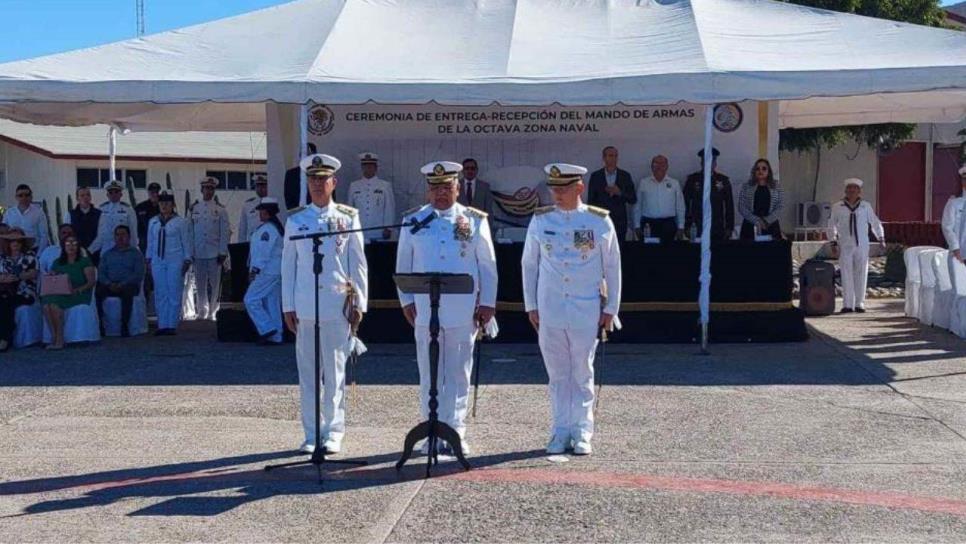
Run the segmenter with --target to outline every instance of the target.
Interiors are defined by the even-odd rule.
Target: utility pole
[[[137,36],[140,37],[145,34],[144,7],[144,0],[136,0],[136,14]]]

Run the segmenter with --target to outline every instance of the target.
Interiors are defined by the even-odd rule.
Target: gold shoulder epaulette
[[[417,206],[404,211],[402,214],[403,217],[410,215],[418,211],[423,207],[421,206]]]
[[[343,213],[350,216],[354,216],[358,214],[358,210],[350,206],[343,204],[337,203],[336,208]]]
[[[472,216],[482,219],[488,217],[487,213],[475,208],[467,206],[466,211]]]
[[[550,212],[556,207],[551,205],[552,206],[545,206],[536,208],[533,212],[535,216],[544,214]]]
[[[609,210],[602,208],[588,205],[587,208],[590,212],[601,217],[609,217]]]
[[[293,215],[302,211],[305,209],[305,206],[298,206],[300,207],[293,208],[288,210],[287,213],[289,215]]]

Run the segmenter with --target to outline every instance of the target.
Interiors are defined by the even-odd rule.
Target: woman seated
[[[756,227],[760,235],[769,234],[775,239],[783,238],[779,222],[779,217],[783,208],[783,192],[777,186],[770,163],[767,159],[760,159],[755,162],[750,178],[742,189],[739,199],[739,212],[743,219],[740,234],[740,240],[754,240]]]
[[[68,277],[70,294],[47,295],[42,297],[44,312],[52,333],[52,343],[45,349],[52,350],[59,350],[64,348],[65,312],[72,307],[91,303],[93,291],[96,281],[96,270],[89,255],[80,246],[76,236],[71,235],[61,240],[61,255],[55,260],[51,270],[52,275],[62,274]]]
[[[37,262],[31,247],[34,241],[25,235],[23,229],[3,227],[0,231],[0,252],[0,323],[0,352],[8,350],[13,340],[16,310],[20,306],[33,304],[36,299]]]

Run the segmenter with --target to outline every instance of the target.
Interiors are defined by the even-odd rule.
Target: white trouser
[[[184,276],[183,283],[182,315],[184,320],[195,320],[197,317],[195,301],[196,292],[195,277],[193,268],[192,266]]]
[[[840,253],[839,258],[841,281],[843,293],[843,308],[864,308],[868,273],[869,253],[869,248],[861,246],[840,246]]]
[[[539,328],[538,340],[549,378],[549,389],[553,421],[552,434],[559,436],[569,436],[576,440],[591,440],[594,429],[593,405],[595,396],[593,364],[597,342],[597,324],[591,327],[572,329],[553,328],[542,325]]]
[[[321,426],[322,438],[341,439],[345,432],[345,369],[350,347],[350,330],[348,322],[344,319],[320,322],[321,386]],[[315,405],[314,390],[315,364],[313,359],[314,351],[314,320],[299,319],[296,341],[296,353],[300,388],[302,423],[306,441],[312,444],[315,440]]]
[[[197,304],[197,315],[199,319],[208,320],[214,320],[219,307],[221,275],[221,266],[216,258],[210,259],[195,259],[194,264]]]
[[[259,273],[249,285],[244,298],[244,303],[247,311],[258,332],[259,336],[264,335],[274,330],[276,333],[269,338],[272,342],[282,342],[281,288],[281,276],[263,273]]]
[[[159,329],[172,329],[177,328],[181,315],[182,294],[184,289],[184,281],[182,270],[184,261],[180,258],[174,258],[165,260],[151,259],[151,269],[154,282],[154,297]]]
[[[441,328],[439,336],[439,365],[437,381],[438,420],[451,426],[462,438],[465,434],[470,381],[473,362],[472,358],[476,329],[473,325],[462,327]],[[416,326],[415,332],[420,386],[419,392],[420,412],[423,421],[428,420],[429,410],[428,404],[431,380],[429,354],[430,335],[428,326]]]

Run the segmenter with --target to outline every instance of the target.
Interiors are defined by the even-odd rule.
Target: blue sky
[[[6,22],[0,35],[0,62],[4,62],[108,43],[134,37],[136,32],[135,15],[135,0],[0,0],[0,18]],[[221,18],[282,3],[287,0],[146,0],[146,30],[150,34]],[[953,4],[958,0],[945,0],[944,5]]]

